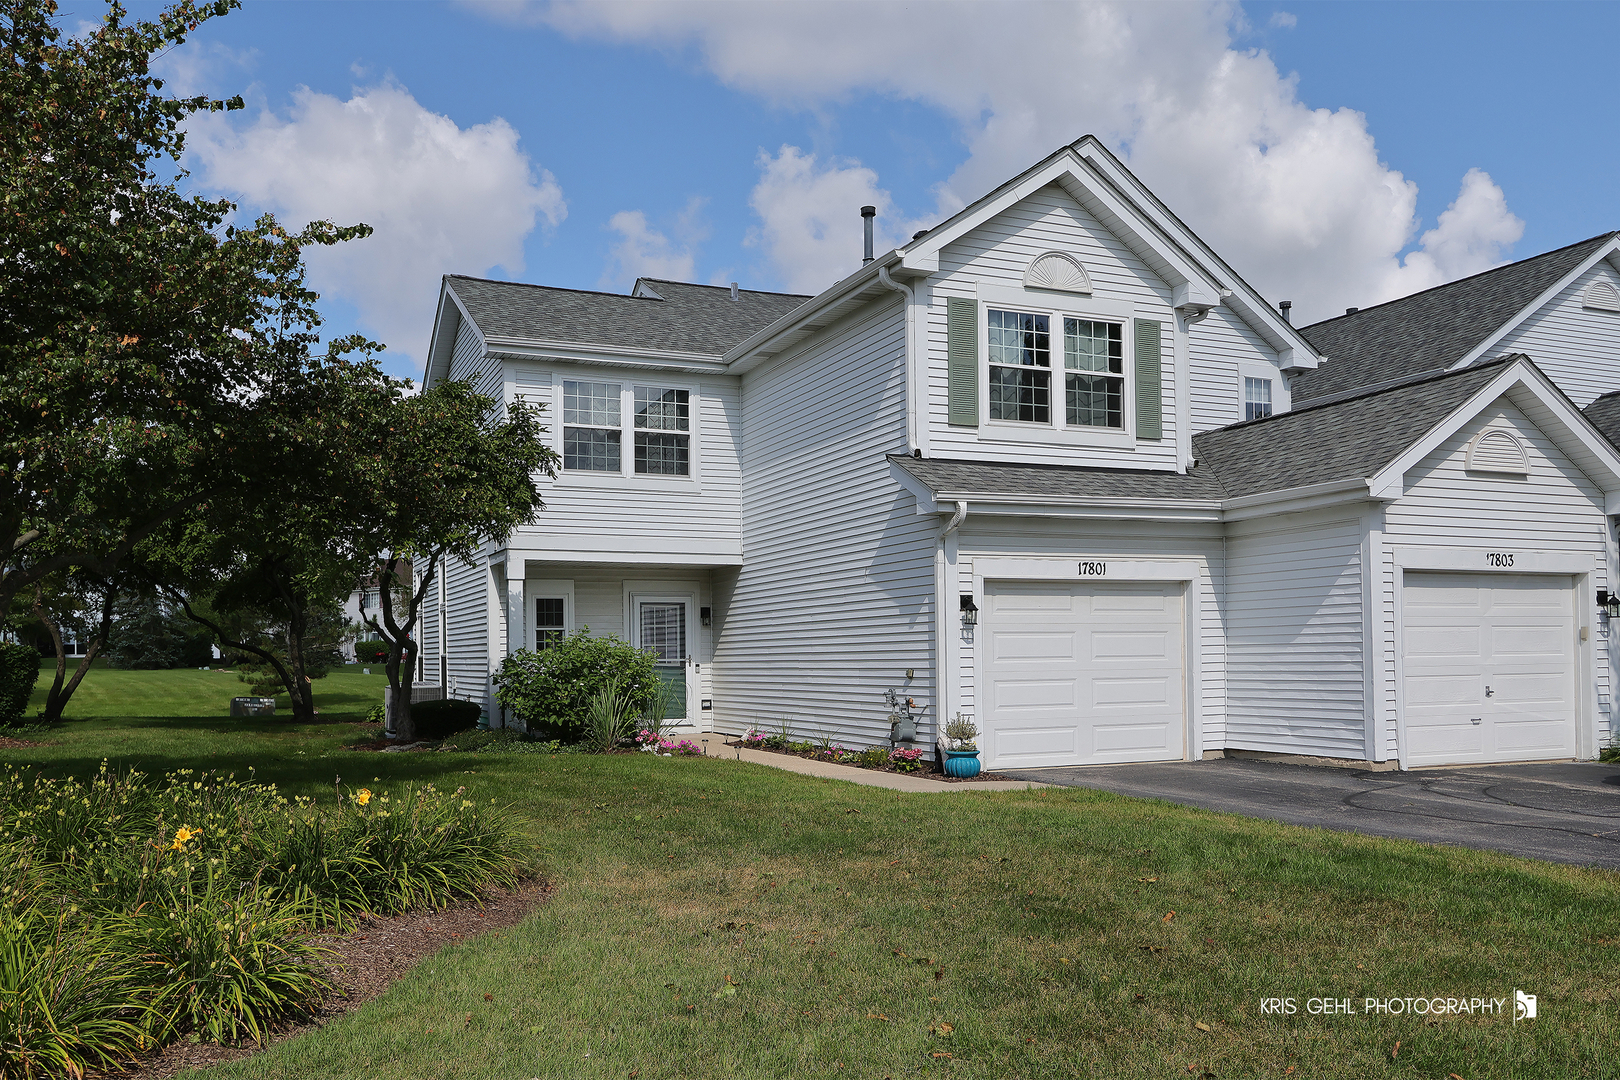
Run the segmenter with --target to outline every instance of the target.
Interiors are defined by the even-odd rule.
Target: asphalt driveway
[[[1286,764],[1248,759],[1218,759],[1205,761],[999,771],[1008,776],[1063,786],[1081,786],[1295,824],[1495,851],[1564,863],[1620,869],[1620,765],[1588,763],[1532,764],[1436,769],[1399,773]]]

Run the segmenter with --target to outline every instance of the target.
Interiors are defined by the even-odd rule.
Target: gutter
[[[775,338],[796,328],[831,307],[852,297],[871,285],[878,283],[879,272],[899,264],[902,259],[898,250],[892,250],[870,264],[836,284],[743,341],[724,354],[721,358],[728,368],[735,368],[754,358],[756,352]]]

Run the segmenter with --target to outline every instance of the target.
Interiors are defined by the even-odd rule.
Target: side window
[[[621,472],[620,385],[613,383],[564,380],[563,384],[564,468],[570,470],[612,472]]]
[[[989,412],[991,419],[1051,424],[1050,335],[1048,315],[993,309],[988,310]]]
[[[1248,421],[1271,416],[1273,411],[1272,379],[1244,376],[1242,380],[1243,384],[1243,420]]]
[[[635,400],[634,429],[634,469],[639,474],[688,476],[690,472],[689,449],[690,412],[689,391],[636,386],[634,390]]]

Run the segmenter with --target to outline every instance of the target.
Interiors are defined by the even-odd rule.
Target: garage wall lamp
[[[976,625],[979,610],[970,594],[961,594],[960,599],[960,609],[963,628],[970,628]]]
[[[1611,594],[1605,589],[1598,589],[1597,594],[1597,603],[1600,614],[1613,618],[1620,618],[1620,594]]]

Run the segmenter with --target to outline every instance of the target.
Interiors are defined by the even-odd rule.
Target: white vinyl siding
[[[1191,373],[1191,427],[1197,433],[1243,421],[1243,376],[1262,376],[1272,380],[1273,413],[1288,412],[1290,401],[1286,380],[1276,365],[1276,356],[1256,332],[1230,311],[1217,307],[1204,319],[1192,325],[1188,333]]]
[[[859,310],[818,334],[809,348],[775,359],[744,377],[743,396],[748,422],[742,439],[744,564],[734,581],[717,587],[720,599],[714,672],[715,728],[725,731],[787,724],[802,737],[827,738],[855,747],[887,742],[890,729],[882,693],[896,687],[926,708],[921,728],[931,730],[937,718],[932,680],[934,559],[938,523],[914,513],[914,498],[898,486],[883,455],[906,450],[904,327],[900,297]]]
[[[1300,514],[1231,524],[1227,548],[1227,651],[1228,703],[1226,747],[1360,760],[1365,756],[1365,687],[1362,576],[1363,524],[1359,509],[1353,517]]]
[[[1037,463],[1175,470],[1176,466],[1176,341],[1170,291],[1135,254],[1059,187],[1049,185],[942,250],[939,270],[921,289],[929,300],[920,337],[926,352],[927,451],[932,456],[984,460],[1015,459]],[[1029,290],[1033,310],[1053,312],[1052,409],[1063,410],[1066,396],[1061,354],[1062,314],[1119,321],[1110,312],[1123,306],[1139,318],[1161,321],[1163,434],[1160,440],[1123,440],[1118,429],[1073,427],[1044,442],[1020,432],[1016,446],[996,439],[1008,425],[988,425],[988,415],[980,414],[980,427],[951,427],[947,422],[947,299],[952,296],[980,300],[980,288],[1022,294],[1024,274],[1033,260],[1055,249],[1079,258],[1091,280],[1092,297]],[[984,293],[985,307],[1018,310],[1018,305],[1001,302]],[[988,372],[987,357],[980,356],[981,372]],[[1127,339],[1133,330],[1127,321],[1122,327]],[[1094,445],[1086,442],[1089,432],[1097,436]],[[1113,305],[1098,313],[1099,305]]]
[[[1488,351],[1491,357],[1524,352],[1581,408],[1602,394],[1620,389],[1620,313],[1593,310],[1584,306],[1586,289],[1595,281],[1604,281],[1620,289],[1620,273],[1604,260],[1569,285],[1543,309],[1533,314]]]
[[[1394,548],[1475,548],[1483,552],[1539,551],[1591,556],[1596,566],[1589,592],[1615,587],[1608,565],[1608,542],[1603,493],[1517,408],[1502,398],[1407,473],[1407,494],[1387,509],[1384,516],[1384,563],[1379,583],[1383,666],[1379,674],[1380,726],[1392,757],[1395,748],[1397,695],[1395,593],[1397,577]],[[1486,428],[1510,430],[1527,450],[1531,472],[1527,477],[1467,471],[1465,467],[1469,442]],[[1599,744],[1611,734],[1611,641],[1620,625],[1603,626],[1594,611],[1576,610],[1576,626],[1589,626],[1596,693]],[[1582,686],[1582,694],[1591,694],[1590,684]]]

